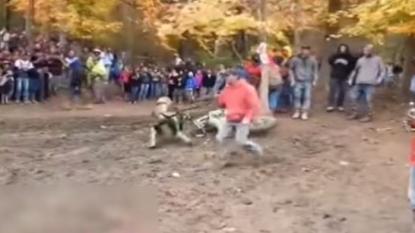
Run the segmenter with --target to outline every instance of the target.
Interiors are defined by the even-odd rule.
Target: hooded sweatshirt
[[[219,105],[226,109],[226,117],[229,122],[239,123],[241,121],[245,118],[251,121],[260,113],[261,107],[261,103],[259,98],[253,86],[252,86],[244,80],[239,80],[231,86],[226,86],[222,93],[218,97]]]
[[[328,62],[331,68],[331,75],[330,75],[332,79],[345,80],[347,80],[354,68],[356,63],[356,58],[352,55],[351,55],[349,51],[349,47],[345,44],[341,44],[338,48],[338,51],[329,58]],[[343,45],[346,49],[347,50],[345,52],[341,52],[340,49]]]

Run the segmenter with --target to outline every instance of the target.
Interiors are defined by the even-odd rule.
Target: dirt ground
[[[0,181],[1,185],[22,184],[58,184],[65,181],[100,184],[139,184],[157,188],[159,228],[162,233],[182,233],[187,232],[204,233],[225,232],[248,233],[341,233],[400,233],[409,232],[410,216],[406,194],[408,168],[407,163],[411,134],[404,132],[399,121],[400,112],[382,114],[375,122],[363,124],[347,121],[339,113],[327,114],[318,106],[309,122],[295,121],[284,115],[278,116],[279,126],[267,135],[253,138],[264,146],[267,153],[267,162],[259,164],[246,160],[232,167],[222,168],[217,166],[219,150],[213,142],[213,136],[196,139],[196,145],[191,148],[174,144],[152,151],[145,148],[147,130],[143,121],[151,104],[131,105],[120,103],[112,103],[89,110],[68,112],[52,106],[0,106]]]

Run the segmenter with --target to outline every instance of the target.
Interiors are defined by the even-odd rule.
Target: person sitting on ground
[[[183,133],[184,122],[186,118],[173,104],[172,100],[167,97],[160,97],[157,101],[154,109],[152,112],[152,116],[156,119],[156,123],[151,126],[150,131],[148,148],[153,149],[157,147],[157,139],[158,135],[169,133],[173,136],[179,139],[189,146],[192,142],[188,136]]]

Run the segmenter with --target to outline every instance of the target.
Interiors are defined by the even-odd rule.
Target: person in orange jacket
[[[219,95],[218,100],[220,106],[225,109],[226,115],[226,121],[218,128],[218,132],[216,138],[219,143],[223,145],[225,139],[235,127],[236,131],[235,139],[237,144],[246,150],[260,156],[263,154],[263,150],[260,145],[248,139],[250,125],[256,117],[260,114],[261,108],[261,102],[256,92],[255,88],[246,81],[238,77],[238,72],[234,71],[230,71],[227,81],[227,85],[221,94]]]
[[[412,140],[411,148],[410,153],[410,172],[408,190],[408,195],[412,211],[413,218],[414,224],[415,222],[415,136]]]

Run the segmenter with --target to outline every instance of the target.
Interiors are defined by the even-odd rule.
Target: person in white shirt
[[[25,103],[29,103],[29,92],[30,84],[29,75],[29,71],[35,67],[33,65],[29,58],[29,55],[24,55],[20,57],[15,61],[14,65],[17,71],[16,89],[16,93],[15,98],[16,102],[19,103],[22,101]]]

